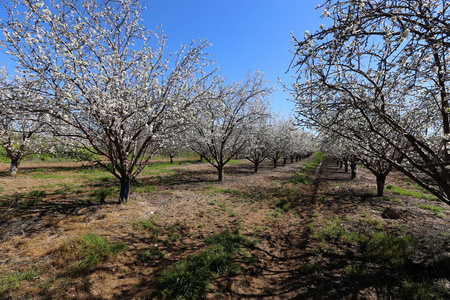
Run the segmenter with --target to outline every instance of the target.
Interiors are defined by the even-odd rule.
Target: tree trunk
[[[121,184],[121,186],[119,198],[119,204],[127,203],[127,202],[129,199],[130,189],[130,185],[131,187],[130,181],[122,181]]]
[[[171,165],[173,162],[174,155],[170,154],[169,153],[170,161]]]
[[[273,160],[273,167],[276,168],[277,168],[277,161],[279,160]]]
[[[294,156],[291,156],[290,159],[291,165],[294,161]]]
[[[384,189],[386,177],[386,175],[382,173],[383,174],[376,174],[377,182],[377,195],[378,197],[382,197],[384,194]]]
[[[357,164],[355,163],[350,163],[351,171],[351,179],[355,179],[356,177],[356,170]]]
[[[218,175],[218,181],[223,181],[224,172],[223,171],[223,166],[219,166],[217,167]]]
[[[21,161],[17,159],[13,159],[11,160],[10,171],[10,175],[16,175],[19,167],[20,162]]]
[[[258,172],[259,164],[260,163],[254,163],[254,173],[257,173]]]
[[[343,161],[340,161],[339,164],[339,168],[342,169],[343,165]]]
[[[345,173],[348,173],[348,163],[347,159],[344,163],[344,167]]]
[[[287,158],[283,158],[283,166],[285,166],[287,162]]]

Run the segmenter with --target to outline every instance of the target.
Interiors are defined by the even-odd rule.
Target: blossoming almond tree
[[[366,124],[363,128],[372,132],[402,155],[404,159],[400,161],[387,157],[383,157],[391,164],[446,203],[450,205],[450,154],[448,148],[450,129],[448,92],[450,79],[449,61],[450,31],[450,0],[421,0],[415,1],[389,0],[347,0],[341,1],[329,0],[320,6],[324,11],[323,16],[331,19],[330,26],[323,26],[315,33],[306,32],[303,40],[299,41],[294,38],[296,49],[296,65],[299,71],[298,81],[293,87],[299,108],[299,114],[306,113],[311,117],[322,114],[332,114],[336,116],[348,109],[354,109]],[[397,140],[385,135],[387,129],[405,138]],[[404,139],[407,139],[408,147],[404,147]],[[335,121],[331,115],[328,120]]]
[[[3,46],[15,59],[20,69],[45,81],[45,87],[41,92],[45,96],[44,101],[30,103],[35,110],[43,111],[67,125],[71,129],[57,133],[73,138],[77,144],[107,160],[98,162],[110,171],[121,183],[119,202],[124,204],[129,198],[131,183],[149,162],[168,134],[176,134],[193,115],[194,104],[201,98],[206,81],[212,71],[204,72],[210,63],[203,51],[209,44],[205,41],[192,42],[175,53],[166,53],[166,38],[163,34],[150,32],[139,23],[142,9],[138,0],[121,0],[115,1],[103,0],[73,1],[63,0],[59,2],[9,0],[5,8],[9,17],[2,25],[4,37]]]
[[[192,128],[189,141],[191,149],[195,151],[217,169],[219,181],[223,181],[223,168],[235,155],[243,151],[247,141],[247,137],[252,125],[266,115],[268,102],[265,97],[272,92],[272,88],[268,87],[263,74],[259,70],[248,77],[245,82],[237,82],[230,84],[226,84],[224,79],[216,78],[215,83],[215,88],[209,91],[205,100],[201,106],[201,111],[195,119]]]
[[[4,148],[7,156],[11,160],[10,171],[10,175],[16,175],[22,159],[29,155],[52,151],[54,139],[48,134],[48,128],[45,124],[44,116],[38,113],[27,111],[24,107],[29,100],[34,99],[40,96],[36,92],[38,86],[36,81],[19,76],[14,79],[9,79],[6,72],[3,68],[0,72],[0,146]]]

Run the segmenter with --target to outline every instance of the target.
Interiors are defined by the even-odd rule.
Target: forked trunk
[[[123,204],[128,202],[130,193],[130,185],[131,187],[130,181],[122,181],[121,184],[121,186],[119,198],[119,204]]]

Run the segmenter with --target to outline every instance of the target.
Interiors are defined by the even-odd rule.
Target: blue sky
[[[146,8],[142,16],[146,27],[152,30],[161,25],[162,30],[168,37],[169,50],[176,51],[180,45],[189,43],[191,39],[208,39],[212,44],[208,51],[219,67],[222,75],[232,81],[244,80],[247,74],[258,69],[265,73],[270,83],[280,88],[277,83],[278,76],[285,82],[289,83],[294,72],[285,73],[292,58],[291,32],[301,39],[305,30],[315,32],[323,20],[319,18],[321,11],[314,10],[323,0],[234,0],[222,1],[200,0],[146,0],[144,4]],[[277,91],[271,97],[273,110],[288,116],[293,107],[292,103],[286,100],[289,96],[288,92]],[[0,64],[10,65],[8,58],[0,54]]]

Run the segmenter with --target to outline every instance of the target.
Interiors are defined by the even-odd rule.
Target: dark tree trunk
[[[203,161],[204,157],[203,155],[200,155],[200,161]]]
[[[357,164],[355,163],[350,163],[351,173],[351,179],[355,179],[356,177],[356,170]]]
[[[276,168],[277,168],[277,164],[278,158],[277,160],[273,160],[273,167]]]
[[[219,166],[217,167],[218,175],[218,181],[223,181],[224,174],[223,170],[223,166]]]
[[[377,184],[377,195],[378,197],[382,197],[384,194],[384,189],[386,177],[386,174],[382,173],[380,174],[376,174]]]
[[[127,203],[129,199],[131,185],[129,180],[126,180],[121,182],[121,186],[119,198],[119,204]]]
[[[345,173],[348,173],[348,163],[347,159],[344,163],[344,167]]]
[[[340,161],[339,164],[340,169],[342,169],[343,165],[343,161]]]
[[[254,173],[257,173],[258,171],[259,165],[260,164],[256,162],[255,164],[254,162]]]
[[[289,158],[283,158],[283,165],[284,167],[287,163],[287,159]]]
[[[291,165],[294,161],[294,156],[291,156],[290,159]]]
[[[169,155],[170,159],[170,163],[174,163],[173,162],[174,155],[170,154]]]

